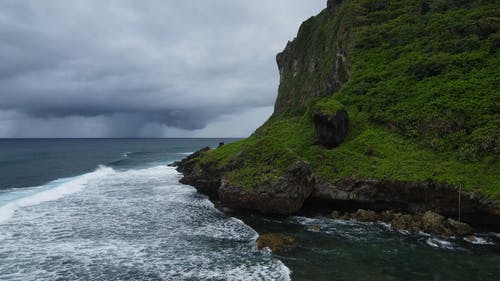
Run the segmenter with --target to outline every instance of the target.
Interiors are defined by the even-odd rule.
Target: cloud
[[[186,135],[201,133],[208,135],[223,131],[218,126],[228,125],[220,121],[223,117],[243,115],[271,106],[275,100],[278,78],[274,57],[295,34],[300,22],[322,10],[325,0],[257,0],[251,1],[219,0],[207,1],[119,0],[101,1],[93,0],[79,1],[49,0],[45,1],[27,0],[5,0],[0,3],[0,122],[0,137],[25,136],[33,137],[66,136],[155,136],[160,134],[149,128],[170,128]],[[246,116],[245,132],[262,122],[261,116]]]

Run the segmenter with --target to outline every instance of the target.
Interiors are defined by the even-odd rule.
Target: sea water
[[[180,159],[195,150],[207,145],[216,145],[219,139],[193,139],[189,140],[42,140],[0,141],[2,159],[0,203],[0,280],[227,280],[289,280],[290,271],[280,260],[266,252],[258,251],[255,247],[256,232],[238,219],[228,216],[217,210],[207,198],[196,193],[195,188],[178,184],[180,176],[168,163]],[[67,170],[69,176],[42,183],[47,178],[60,176]],[[41,184],[33,187],[20,187],[37,181]]]
[[[189,186],[179,184],[180,174],[166,165],[208,145],[214,147],[221,141],[230,142],[235,140],[211,139],[74,139],[70,140],[0,140],[0,280],[291,280],[497,280],[500,275],[500,262],[499,233],[481,233],[467,239],[436,237],[424,233],[416,234],[394,231],[389,225],[333,220],[325,216],[298,216],[271,218],[252,213],[224,213],[216,209],[212,203]],[[278,232],[295,237],[298,246],[290,252],[278,254],[257,250],[254,244],[259,232]]]

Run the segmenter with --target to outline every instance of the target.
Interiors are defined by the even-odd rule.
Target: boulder
[[[278,233],[270,233],[268,234],[264,234],[259,237],[256,242],[258,250],[261,250],[265,248],[269,248],[273,252],[282,252],[287,251],[295,247],[295,239],[291,237]]]
[[[399,214],[401,215],[396,215],[394,219],[391,221],[391,225],[395,228],[399,230],[403,230],[420,231],[421,227],[421,222],[418,218],[418,216],[414,216],[407,214]]]
[[[452,219],[448,219],[447,222],[447,223],[453,231],[455,233],[459,235],[468,235],[473,233],[473,229],[472,228],[469,224],[457,221]]]
[[[454,232],[446,226],[445,222],[445,217],[436,213],[431,211],[426,211],[422,216],[422,230],[426,232],[432,233],[445,236],[451,236]]]
[[[394,220],[396,216],[400,216],[402,214],[396,214],[393,212],[389,210],[385,210],[387,211],[382,211],[380,215],[380,220],[384,222],[390,222]]]
[[[358,211],[351,216],[351,218],[359,221],[366,222],[373,222],[379,220],[379,218],[375,212],[371,210],[367,210],[359,209]]]

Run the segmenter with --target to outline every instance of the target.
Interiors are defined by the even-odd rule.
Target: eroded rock
[[[311,167],[307,162],[298,160],[289,167],[284,175],[277,180],[274,184],[256,189],[247,189],[237,186],[232,185],[232,183],[226,179],[222,180],[222,184],[218,190],[218,197],[223,203],[235,208],[254,210],[267,214],[271,214],[286,215],[295,213],[301,209],[305,200],[309,197],[312,192],[315,182]]]
[[[355,210],[360,208],[378,211],[391,210],[395,213],[422,214],[429,210],[433,211],[447,217],[455,217],[460,212],[462,221],[471,225],[496,231],[500,231],[500,204],[477,193],[469,191],[461,191],[461,198],[460,211],[458,208],[459,190],[452,185],[430,181],[420,182],[408,182],[388,181],[372,179],[359,179],[355,177],[340,180],[334,183],[330,183],[317,179],[313,193],[305,204],[312,207],[334,208],[338,210]],[[394,215],[387,213],[387,218]]]
[[[176,166],[178,171],[184,175],[180,181],[181,183],[195,187],[199,193],[207,195],[212,199],[216,199],[218,194],[217,193],[218,189],[221,184],[221,171],[212,163],[200,163],[198,161],[202,154],[210,150],[209,146],[199,150],[180,161],[172,163],[172,166]]]
[[[348,115],[346,110],[340,108],[335,114],[329,115],[322,113],[315,113],[313,120],[317,137],[317,143],[323,145],[327,147],[335,147],[343,143],[347,135],[349,123]]]
[[[470,234],[473,232],[472,227],[466,223],[461,222],[448,218],[448,219],[441,215],[431,211],[428,211],[424,213],[412,214],[397,213],[390,211],[377,212],[370,210],[359,209],[358,211],[351,213],[341,213],[338,211],[333,211],[330,216],[334,219],[351,219],[366,222],[383,222],[388,223],[395,229],[403,231],[424,232],[438,235],[447,236],[458,235],[462,236]]]

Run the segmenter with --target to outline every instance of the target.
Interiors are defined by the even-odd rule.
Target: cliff
[[[500,229],[500,90],[500,6],[494,1],[411,0],[396,1],[376,0],[329,0],[325,10],[303,23],[297,35],[276,58],[281,79],[273,116],[249,138],[211,150],[205,150],[181,162],[178,167],[185,176],[183,181],[230,206],[275,214],[291,214],[306,206],[353,211],[361,207],[379,211],[388,210],[416,214],[431,210],[449,217],[456,217],[460,211],[464,220],[474,225]]]

